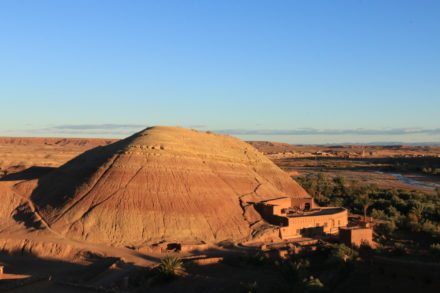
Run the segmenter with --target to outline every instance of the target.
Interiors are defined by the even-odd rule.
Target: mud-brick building
[[[256,208],[265,220],[272,224],[280,226],[279,230],[281,239],[297,238],[304,236],[312,236],[322,234],[337,234],[339,231],[339,227],[347,226],[348,222],[348,213],[346,209],[337,207],[320,207],[314,203],[313,198],[295,198],[281,197],[274,199],[260,202],[256,204]]]
[[[347,245],[361,246],[362,243],[365,242],[371,245],[373,244],[373,231],[371,228],[367,227],[361,227],[357,226],[355,227],[343,227],[339,228],[339,238],[341,242]]]

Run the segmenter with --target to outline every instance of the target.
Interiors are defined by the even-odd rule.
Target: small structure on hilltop
[[[312,236],[326,234],[337,234],[339,231],[339,227],[347,226],[348,222],[348,213],[346,209],[337,207],[320,207],[314,203],[313,199],[309,197],[305,198],[299,198],[281,197],[260,202],[255,204],[255,206],[265,220],[274,225],[280,226],[279,230],[281,239],[287,239],[296,238],[304,236]]]

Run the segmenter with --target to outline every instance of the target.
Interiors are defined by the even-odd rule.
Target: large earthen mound
[[[227,239],[249,239],[261,220],[260,215],[253,209],[252,202],[284,196],[297,197],[308,197],[307,193],[285,173],[250,145],[234,137],[174,127],[151,127],[124,140],[88,151],[40,179],[31,197],[39,213],[53,230],[70,238],[114,245],[130,245],[137,246],[165,241],[197,241],[216,242]]]

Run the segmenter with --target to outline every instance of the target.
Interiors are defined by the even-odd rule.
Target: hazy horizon
[[[215,133],[235,136],[246,141],[265,141],[303,145],[349,145],[353,144],[376,145],[440,145],[440,142],[425,140],[405,141],[406,136],[398,133],[407,131],[403,129],[394,129],[386,130],[387,133],[393,133],[395,140],[372,140],[371,138],[376,136],[368,133],[375,132],[372,130],[365,130],[361,129],[355,130],[346,130],[347,133],[358,132],[358,136],[363,136],[363,140],[350,141],[350,135],[344,135],[344,131],[339,130],[336,136],[332,130],[293,130],[281,132],[276,132],[272,135],[273,130],[252,130],[252,131],[240,129],[222,129],[218,130],[204,129],[204,127],[195,125],[185,127],[202,131],[210,131]],[[113,130],[108,131],[102,130],[110,127],[116,127],[113,125],[108,125],[100,130],[90,130],[91,125],[66,125],[59,128],[66,128],[72,131],[60,132],[60,135],[52,136],[44,135],[50,130],[46,129],[37,130],[37,128],[31,132],[23,132],[29,135],[20,135],[0,136],[1,137],[58,138],[74,138],[123,139],[135,133],[151,126],[142,127],[135,130],[130,129],[120,130],[116,135]],[[290,133],[304,132],[307,133],[299,136]],[[418,136],[417,129],[412,131],[417,133],[412,136]],[[319,131],[322,134],[312,134]],[[436,129],[431,131],[438,131]]]
[[[123,138],[150,125],[173,125],[234,135],[245,140],[263,140],[302,144],[397,142],[407,143],[440,142],[440,8],[440,1],[377,0],[367,1],[171,1],[162,2],[141,1],[1,1],[0,6],[0,38],[5,45],[0,47],[0,136],[73,137]]]

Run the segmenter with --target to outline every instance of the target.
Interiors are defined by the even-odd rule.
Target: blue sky
[[[440,0],[375,0],[233,1],[136,1],[0,0],[0,136],[117,137],[124,137],[147,126],[158,125],[174,125],[231,134],[246,139],[283,141],[293,143],[370,142],[375,141],[440,142]]]

